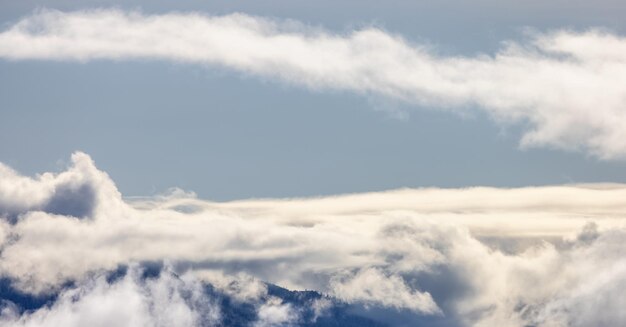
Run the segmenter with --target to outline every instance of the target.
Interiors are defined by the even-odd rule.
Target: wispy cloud
[[[343,34],[336,34],[290,21],[286,22],[240,14],[221,16],[210,16],[194,13],[179,13],[152,15],[114,10],[63,12],[45,10],[24,18],[0,33],[0,58],[12,60],[59,60],[68,61],[157,59],[229,68],[244,73],[320,90],[344,90],[385,96],[424,106],[460,112],[476,107],[483,110],[498,123],[520,123],[527,128],[521,140],[521,146],[544,146],[583,152],[604,159],[626,159],[626,40],[620,36],[596,30],[579,33],[565,30],[534,34],[522,42],[506,41],[499,52],[474,56],[444,56],[424,45],[416,44],[377,28],[367,28]]]
[[[1,165],[0,194],[0,216],[12,218],[0,220],[0,273],[25,292],[51,292],[70,282],[137,262],[170,262],[174,271],[211,283],[233,298],[254,301],[268,292],[258,279],[294,289],[314,289],[353,304],[411,312],[417,316],[454,318],[461,324],[492,326],[518,326],[548,323],[577,326],[594,326],[599,320],[613,326],[621,320],[626,291],[625,248],[626,187],[622,185],[582,185],[510,189],[475,188],[465,189],[421,189],[309,199],[260,200],[219,203],[197,199],[191,193],[177,192],[154,198],[124,200],[108,176],[97,169],[86,154],[76,153],[68,171],[29,178]],[[96,293],[107,299],[136,291],[143,295],[153,287],[129,278],[121,284],[81,287],[84,303],[61,302],[28,318],[4,317],[13,321],[57,317],[56,308],[78,316]],[[297,309],[285,304],[271,301],[264,304],[259,325],[296,320]],[[69,208],[86,200],[74,189],[86,186],[93,190],[93,199],[88,201],[89,215],[75,216],[65,208],[51,212],[46,204],[61,196]],[[142,299],[137,308],[149,307],[154,299]],[[195,314],[186,301],[185,317],[192,319]],[[178,283],[169,294],[178,293]]]

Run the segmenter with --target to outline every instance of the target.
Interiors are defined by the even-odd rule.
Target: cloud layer
[[[621,36],[597,30],[581,33],[564,30],[543,34],[535,33],[522,43],[506,41],[499,52],[474,56],[447,56],[439,54],[430,47],[409,42],[401,37],[376,28],[368,28],[343,34],[336,34],[290,21],[279,21],[240,14],[221,16],[208,16],[196,13],[179,13],[152,15],[114,10],[63,12],[45,10],[24,18],[0,33],[0,58],[12,60],[58,60],[69,61],[158,59],[228,68],[245,73],[321,90],[344,90],[367,94],[381,95],[424,106],[462,112],[474,107],[480,108],[498,123],[521,123],[526,129],[521,140],[522,146],[545,146],[584,152],[603,159],[622,159],[626,157],[626,40]]]
[[[45,294],[62,290],[71,282],[77,290],[67,290],[49,307],[33,313],[4,309],[1,318],[13,325],[34,326],[43,319],[65,325],[98,318],[90,306],[101,300],[105,308],[119,296],[137,300],[120,309],[130,321],[145,321],[145,326],[161,326],[150,321],[165,321],[172,310],[191,323],[203,315],[220,320],[211,310],[198,311],[198,303],[211,303],[212,298],[179,297],[175,294],[191,294],[197,282],[207,282],[238,301],[255,301],[268,295],[262,280],[295,290],[312,289],[375,313],[380,318],[391,313],[408,315],[412,322],[445,321],[448,326],[478,325],[483,326],[578,326],[615,325],[624,320],[622,308],[626,305],[626,254],[623,245],[626,238],[626,185],[580,185],[511,189],[474,188],[464,189],[420,189],[308,199],[254,200],[219,203],[201,200],[178,189],[157,197],[124,199],[106,173],[98,170],[87,154],[77,153],[72,156],[72,164],[65,172],[44,174],[33,178],[23,176],[3,165],[0,170],[0,275],[24,293]],[[124,266],[147,262],[166,262],[181,279],[164,276],[146,283],[131,273],[112,284],[97,276]],[[267,297],[258,307],[259,326],[288,324],[298,319],[297,309]],[[321,316],[328,305],[321,301],[314,306]],[[159,310],[162,301],[171,302],[168,310]],[[63,205],[49,206],[60,198]]]

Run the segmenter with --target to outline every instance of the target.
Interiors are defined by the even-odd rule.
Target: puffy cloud
[[[291,326],[299,319],[299,315],[294,310],[290,304],[283,304],[281,300],[277,298],[272,298],[260,307],[258,313],[258,319],[254,326],[257,327],[284,326]]]
[[[97,205],[101,204],[112,210],[120,196],[115,187],[110,181],[107,175],[97,170],[89,157],[81,153],[75,153],[72,158],[74,164],[70,170],[57,175],[45,173],[34,179],[21,176],[10,168],[0,163],[0,216],[10,221],[15,221],[19,215],[30,211],[39,210],[51,214],[70,216],[81,218],[87,218],[93,215]]]
[[[361,302],[365,304],[372,302],[377,305],[381,304],[387,307],[402,309],[406,308],[427,314],[440,313],[440,310],[434,302],[430,294],[412,290],[407,286],[402,278],[396,275],[388,276],[374,268],[370,268],[347,277],[343,276],[335,276],[332,282],[332,290],[339,298],[348,302]]]
[[[481,294],[461,302],[458,307],[461,312],[468,312],[476,309],[481,302],[488,313],[481,315],[480,325],[491,326],[503,325],[572,326],[618,325],[624,318],[623,313],[617,307],[623,305],[626,299],[623,294],[625,253],[618,244],[622,242],[626,236],[625,229],[606,231],[591,244],[574,243],[573,248],[564,251],[547,244],[543,247],[533,249],[518,256],[491,255],[471,263],[468,271],[472,276],[474,285],[483,284],[478,288]],[[478,255],[477,253],[468,253],[463,256]],[[490,308],[487,303],[494,303],[494,299],[498,299]]]
[[[528,128],[520,141],[523,146],[545,146],[586,152],[603,159],[624,159],[626,154],[626,42],[623,37],[599,30],[576,32],[564,30],[542,34],[537,32],[523,42],[506,41],[499,52],[472,56],[445,56],[422,44],[416,44],[377,28],[367,28],[343,34],[337,34],[289,21],[279,21],[240,14],[209,16],[197,13],[176,13],[152,15],[114,10],[99,10],[68,12],[44,10],[24,18],[0,33],[0,57],[11,60],[29,59],[86,61],[102,59],[117,60],[140,59],[155,59],[223,67],[246,73],[322,90],[344,90],[385,96],[425,106],[461,112],[470,107],[479,107],[497,122],[519,123]]]
[[[408,315],[412,322],[445,321],[449,326],[474,325],[486,326],[563,325],[584,326],[620,324],[626,291],[624,279],[626,227],[626,187],[622,185],[578,185],[508,189],[479,188],[457,189],[422,189],[304,199],[251,200],[220,203],[200,200],[194,194],[177,191],[158,197],[124,199],[106,173],[99,171],[88,156],[77,152],[68,171],[29,178],[5,167],[0,199],[11,206],[12,218],[0,224],[0,274],[23,292],[37,294],[62,293],[50,308],[24,314],[5,306],[3,318],[17,325],[44,320],[69,325],[83,321],[82,311],[107,316],[106,310],[118,310],[115,299],[127,296],[130,302],[120,309],[126,320],[153,325],[151,310],[169,302],[167,310],[157,310],[164,315],[181,315],[181,322],[197,320],[197,310],[179,290],[194,290],[193,283],[208,283],[237,302],[255,303],[259,325],[295,324],[304,320],[293,303],[276,300],[262,281],[298,290],[313,289],[356,306]],[[114,283],[88,278],[136,262],[159,262],[168,261],[181,279],[163,276],[151,282],[138,281],[130,275]],[[59,193],[59,185],[87,185],[94,191],[87,220],[70,215],[63,206],[51,211],[46,204]],[[310,305],[311,319],[332,311],[323,297]],[[82,202],[85,198],[80,191],[65,193],[66,203]],[[104,311],[93,311],[100,300]],[[63,291],[68,282],[79,286]],[[77,295],[81,301],[69,301]]]
[[[5,326],[22,326],[26,327],[47,326],[122,326],[135,327],[186,326],[216,326],[219,322],[219,309],[207,297],[200,283],[188,278],[181,279],[170,273],[161,273],[157,279],[141,279],[141,271],[134,266],[121,280],[109,282],[105,275],[86,279],[79,285],[63,291],[53,305],[20,315],[16,312],[6,312],[12,308],[6,307],[0,318],[0,323]]]

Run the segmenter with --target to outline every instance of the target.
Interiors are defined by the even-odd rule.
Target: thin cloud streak
[[[385,96],[418,105],[460,112],[476,107],[484,111],[499,124],[521,124],[526,128],[521,140],[521,146],[538,146],[583,152],[601,159],[626,159],[626,40],[620,36],[594,29],[581,33],[564,30],[531,35],[524,43],[506,41],[499,52],[474,56],[443,56],[426,46],[409,42],[401,37],[376,28],[367,28],[343,34],[337,34],[289,21],[280,21],[241,14],[210,16],[194,13],[177,13],[153,15],[115,10],[100,10],[65,12],[44,10],[24,18],[0,33],[0,57],[9,60],[54,60],[86,62],[93,60],[135,60],[156,59],[226,68],[264,78],[268,78],[317,90],[341,90]]]

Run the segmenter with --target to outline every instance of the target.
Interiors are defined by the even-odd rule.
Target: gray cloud
[[[95,203],[95,191],[91,185],[87,184],[77,186],[73,187],[68,185],[62,185],[56,188],[54,193],[42,209],[42,211],[53,214],[83,218],[91,216],[92,215]]]
[[[39,176],[36,181],[19,175],[8,167],[0,163],[0,216],[14,223],[21,215],[33,211],[41,211],[52,214],[82,218],[87,218],[93,215],[96,206],[101,199],[96,198],[102,193],[101,189],[103,181],[107,182],[106,174],[94,171],[95,176],[90,176],[88,171],[93,165],[89,159],[82,164],[78,162],[72,170],[56,176],[48,173]],[[103,178],[96,177],[101,175]]]
[[[344,34],[337,34],[289,21],[279,21],[240,14],[221,16],[208,16],[196,13],[152,15],[114,10],[63,12],[43,10],[24,18],[0,33],[0,57],[9,60],[54,60],[73,61],[155,59],[222,67],[253,75],[320,90],[345,90],[359,93],[380,95],[420,105],[462,113],[470,107],[482,108],[495,122],[506,124],[519,123],[527,128],[521,140],[521,146],[541,146],[584,152],[602,159],[623,159],[626,155],[626,42],[623,37],[601,30],[578,32],[565,30],[532,34],[523,42],[506,41],[497,53],[472,56],[443,56],[431,47],[413,43],[377,28],[368,28]]]

